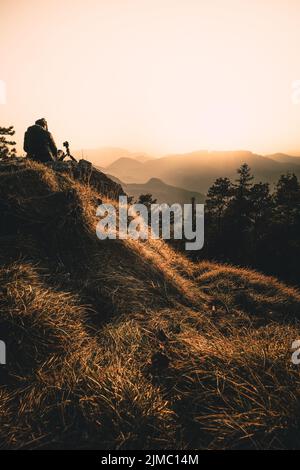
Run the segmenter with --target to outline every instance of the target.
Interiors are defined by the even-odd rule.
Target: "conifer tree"
[[[16,150],[14,146],[16,145],[16,142],[15,142],[9,139],[16,133],[12,125],[11,127],[0,127],[0,158],[3,158],[16,156]]]

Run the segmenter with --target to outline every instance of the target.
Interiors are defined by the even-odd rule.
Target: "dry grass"
[[[58,175],[41,165],[25,163],[22,168],[13,167],[0,172],[0,204],[3,209],[0,230],[2,267],[0,271],[0,338],[7,342],[8,365],[0,370],[0,447],[17,449],[48,448],[103,448],[118,449],[157,448],[300,448],[299,428],[300,368],[291,363],[291,343],[299,337],[300,293],[276,280],[249,270],[205,262],[193,264],[160,241],[137,242],[120,240],[100,242],[95,235],[95,211],[98,201],[106,197],[64,175]]]

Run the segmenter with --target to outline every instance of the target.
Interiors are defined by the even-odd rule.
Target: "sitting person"
[[[54,140],[52,134],[48,131],[47,122],[45,119],[40,119],[36,121],[34,125],[29,127],[25,133],[24,140],[24,150],[27,154],[27,157],[39,162],[45,163],[46,162],[57,161],[57,148]]]

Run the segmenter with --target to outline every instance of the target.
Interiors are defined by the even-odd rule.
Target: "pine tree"
[[[212,186],[208,190],[206,202],[206,206],[210,220],[215,220],[216,222],[218,234],[220,233],[221,229],[221,222],[225,212],[227,208],[231,197],[233,193],[233,188],[231,183],[228,178],[218,178]]]
[[[281,176],[276,186],[276,190],[274,199],[276,204],[276,210],[281,219],[289,222],[293,216],[299,217],[300,205],[300,185],[296,175],[294,174],[289,174]]]
[[[141,194],[137,202],[138,204],[142,204],[146,206],[149,211],[150,209],[152,204],[156,204],[157,203],[157,199],[154,199],[152,195],[153,194],[148,193],[146,194]]]
[[[15,133],[13,126],[11,126],[7,128],[3,127],[0,127],[0,158],[4,158],[17,156],[16,155],[16,150],[14,147],[16,144],[16,142],[7,139],[8,136],[13,136]]]
[[[251,211],[251,220],[255,226],[259,224],[263,225],[268,223],[268,217],[271,217],[270,211],[273,209],[273,204],[272,197],[270,193],[269,184],[260,182],[260,183],[255,184],[250,188],[249,197],[251,205],[250,209]]]
[[[250,196],[253,177],[249,166],[245,163],[237,170],[238,178],[233,186],[233,196],[226,214],[226,227],[227,233],[226,235],[227,251],[233,259],[234,262],[246,262],[249,253],[250,245],[250,234],[252,222],[251,219],[251,205]]]
[[[251,222],[251,227],[249,227],[251,234],[249,242],[251,244],[253,252],[251,261],[256,264],[260,262],[262,256],[262,252],[265,248],[265,245],[268,241],[270,225],[272,224],[273,210],[274,204],[272,195],[270,193],[269,184],[260,182],[261,183],[254,184],[250,189],[249,197],[250,203],[250,212],[249,214]]]
[[[239,175],[239,177],[236,181],[237,184],[235,186],[237,191],[237,195],[241,197],[245,197],[250,194],[249,193],[250,188],[252,184],[253,179],[254,179],[253,175],[251,175],[251,170],[247,163],[245,163],[241,165],[241,167],[236,171]]]
[[[299,284],[300,274],[300,267],[299,263],[300,255],[300,184],[295,174],[288,174],[281,176],[276,186],[276,190],[274,196],[274,215],[272,223],[272,232],[270,236],[270,242],[273,253],[276,253],[276,257],[277,265],[280,266],[280,273],[285,278]]]
[[[239,176],[234,187],[234,195],[231,206],[233,212],[232,216],[236,222],[237,221],[243,231],[249,224],[250,220],[249,221],[251,207],[250,200],[252,181],[254,178],[251,174],[251,169],[245,162],[237,171]]]

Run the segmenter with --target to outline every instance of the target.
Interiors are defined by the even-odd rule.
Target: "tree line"
[[[266,273],[275,275],[294,284],[300,284],[300,184],[295,174],[287,174],[280,177],[272,193],[268,183],[254,183],[254,178],[248,165],[244,163],[237,171],[237,179],[233,182],[226,178],[218,178],[210,188],[207,195],[205,210],[205,243],[204,248],[201,252],[190,254],[195,258],[203,258],[256,268]]]
[[[250,167],[245,163],[237,171],[237,177],[234,182],[227,178],[218,178],[208,190],[205,206],[205,239],[204,248],[199,251],[184,252],[194,261],[204,259],[254,268],[264,273],[274,275],[292,284],[300,285],[300,184],[295,174],[282,174],[272,191],[269,184],[260,182],[255,183]],[[151,205],[157,202],[150,194],[142,194],[136,202],[144,204],[150,209]],[[177,240],[171,239],[170,243],[177,249],[184,251],[185,240]],[[132,197],[129,203],[133,203]]]

